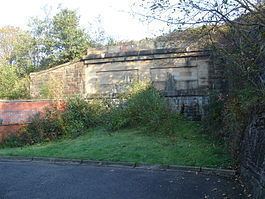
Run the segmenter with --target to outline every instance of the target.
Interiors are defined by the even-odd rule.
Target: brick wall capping
[[[64,99],[58,99],[60,100],[56,99],[23,99],[21,100],[0,100],[1,103],[11,103],[26,102],[46,102],[44,101],[50,102],[54,102],[52,101],[56,102],[60,101],[64,101]]]
[[[4,124],[0,124],[0,128],[1,126],[5,127],[3,126],[7,127],[14,126],[18,125],[25,126],[31,123],[29,122],[24,122],[23,124],[19,123],[14,123]]]

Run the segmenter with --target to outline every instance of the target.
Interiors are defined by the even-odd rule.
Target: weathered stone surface
[[[242,146],[241,173],[245,180],[252,193],[253,198],[258,199],[265,199],[265,113],[261,113],[253,116],[253,118],[249,126],[246,131],[244,139]]]
[[[82,62],[76,62],[72,63],[66,63],[50,69],[30,74],[31,83],[30,86],[30,92],[32,97],[35,98],[41,98],[41,91],[47,86],[58,87],[58,90],[62,93],[58,93],[58,97],[68,96],[75,95],[82,95],[84,92],[84,79],[85,81],[84,72],[84,63]]]
[[[215,81],[210,79],[212,74],[214,77],[214,71],[210,72],[211,65],[209,59],[209,51],[187,51],[176,48],[162,49],[154,49],[154,45],[148,45],[143,49],[139,49],[139,46],[130,47],[119,49],[99,49],[101,50],[90,49],[88,55],[78,62],[65,64],[46,70],[36,73],[31,73],[31,93],[32,97],[40,97],[41,91],[43,86],[54,82],[54,79],[58,79],[62,89],[62,96],[69,96],[78,94],[82,96],[90,98],[96,95],[112,97],[119,93],[124,91],[124,88],[130,84],[135,80],[151,80],[155,87],[165,95],[174,109],[180,112],[184,110],[185,115],[190,116],[193,109],[188,107],[196,101],[198,101],[199,107],[194,117],[199,118],[204,113],[202,101],[207,102],[207,97],[209,92],[209,88],[212,88]]]
[[[104,87],[104,88],[108,87],[110,89],[104,89],[110,93],[113,93],[111,86],[115,91],[118,85],[123,83],[127,84],[136,78],[141,80],[150,79],[159,90],[165,90],[166,83],[169,79],[170,74],[174,80],[174,90],[166,90],[170,92],[177,90],[196,89],[202,86],[208,86],[208,59],[207,55],[200,51],[198,52],[190,52],[171,54],[175,50],[164,50],[157,58],[154,50],[152,50],[152,58],[143,55],[135,56],[125,60],[121,57],[103,58],[99,60],[89,58],[85,60],[86,65],[85,71],[86,81],[86,94],[89,96],[99,93],[105,93],[100,88]]]
[[[205,110],[204,108],[208,105],[209,101],[209,97],[207,96],[190,96],[186,95],[188,96],[170,97],[166,97],[167,101],[171,104],[171,107],[173,107],[175,111],[182,113],[184,116],[192,120],[201,120],[201,119],[205,114]]]

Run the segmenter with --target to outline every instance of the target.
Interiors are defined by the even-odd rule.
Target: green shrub
[[[44,115],[45,116],[38,114],[33,117],[31,122],[27,127],[25,130],[24,136],[21,137],[24,141],[24,143],[31,144],[39,143],[47,141],[50,141],[58,139],[64,135],[64,133],[61,116],[61,112],[59,111],[55,108],[49,108],[51,109],[47,109]]]
[[[104,115],[103,122],[105,128],[109,131],[115,131],[129,126],[129,119],[127,113],[127,109],[120,105],[121,106],[114,107],[116,106],[112,106],[110,110]]]
[[[141,126],[147,126],[151,131],[155,130],[167,119],[169,111],[165,99],[160,94],[152,85],[148,85],[148,86],[143,88],[143,90],[140,90],[131,95],[127,102],[127,108],[128,118],[130,118],[130,126],[140,125]],[[136,89],[138,89],[137,87],[136,85]]]
[[[78,97],[71,99],[67,102],[66,108],[62,116],[62,118],[64,125],[64,129],[67,135],[71,137],[75,137],[80,135],[84,133],[88,129],[96,126],[99,125],[101,120],[103,109],[101,105],[95,101],[93,101],[89,102],[85,100]]]
[[[60,111],[55,108],[48,108],[43,116],[39,114],[35,115],[32,119],[30,124],[27,127],[24,132],[22,137],[24,142],[24,143],[29,144],[41,143],[42,142],[54,140],[59,138],[63,136],[64,134],[63,125],[61,115],[61,111]]]
[[[205,131],[220,139],[223,138],[225,133],[223,127],[223,112],[225,105],[225,100],[223,94],[216,92],[212,92],[210,95],[209,99],[209,103],[207,107],[207,113],[205,117],[202,121],[203,125]]]
[[[24,145],[25,145],[23,141],[20,136],[20,135],[15,134],[11,134],[9,135],[2,141],[1,146],[2,147],[11,147],[9,148],[16,147],[20,147]]]
[[[125,93],[120,96],[120,104],[117,106],[113,106],[107,115],[105,119],[105,123],[107,130],[111,130],[114,131],[122,128],[135,127],[145,127],[147,132],[173,133],[180,117],[178,114],[174,113],[169,109],[168,105],[163,96],[153,87],[151,83],[147,82],[135,82]]]
[[[50,108],[46,110],[44,114],[37,114],[33,117],[32,117],[31,121],[26,127],[22,129],[20,133],[16,134],[11,134],[6,138],[4,140],[1,144],[1,146],[6,147],[20,147],[26,145],[33,145],[33,144],[45,142],[55,140],[60,138],[64,136],[64,129],[61,115],[62,115],[61,111],[60,111],[55,108]]]

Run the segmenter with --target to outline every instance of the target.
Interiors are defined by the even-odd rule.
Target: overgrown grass
[[[97,128],[90,130],[85,134],[75,139],[69,139],[59,140],[48,143],[34,145],[21,148],[5,148],[0,150],[0,155],[3,156],[51,157],[97,160],[117,161],[141,163],[158,164],[184,165],[197,166],[218,167],[227,168],[231,166],[232,162],[227,152],[224,147],[215,143],[205,135],[201,134],[201,127],[198,123],[192,122],[183,122],[179,124],[178,132],[173,136],[160,135],[160,136],[148,134],[142,129],[125,129],[110,133],[101,128]]]

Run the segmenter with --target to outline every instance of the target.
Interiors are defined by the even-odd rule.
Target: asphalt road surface
[[[234,199],[243,199],[242,188],[238,183],[231,179],[214,175],[207,175],[195,172],[151,170],[136,168],[98,166],[71,164],[53,164],[46,162],[0,161],[0,199],[57,199],[55,198],[70,199],[147,199],[223,199],[227,198]]]

